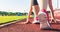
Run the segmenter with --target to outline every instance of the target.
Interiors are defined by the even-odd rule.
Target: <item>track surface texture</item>
[[[49,30],[41,30],[40,28],[40,24],[29,24],[31,23],[26,24],[21,24],[21,23],[26,21],[26,19],[22,20],[16,23],[2,27],[0,28],[0,32],[60,32],[60,24],[58,23],[52,23],[54,24],[50,23],[51,24],[51,28],[53,29]],[[55,18],[60,20],[59,16],[60,18],[60,15],[56,15],[59,14],[60,14],[60,13],[56,13]],[[31,22],[32,22],[33,18],[31,18]],[[58,16],[58,17],[57,18],[57,16]],[[60,22],[60,21],[59,20],[59,22]]]

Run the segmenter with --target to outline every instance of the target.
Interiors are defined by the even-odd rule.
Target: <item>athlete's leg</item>
[[[33,5],[34,11],[33,9],[34,15],[34,19],[33,23],[39,23],[38,18],[39,6],[37,0],[32,0],[34,1],[32,7]]]
[[[37,1],[38,0],[31,0],[31,9],[29,14],[28,15],[28,19],[27,20],[30,18],[30,14],[31,14],[33,7],[34,9],[34,20],[37,20],[38,16],[39,8]],[[38,23],[34,21],[33,23]],[[27,22],[28,22],[29,21],[27,21]]]
[[[33,7],[34,9],[34,13],[35,17],[34,15],[34,19],[33,23],[39,23],[38,18],[39,6],[38,5],[34,5]]]
[[[27,21],[25,23],[31,22],[30,21],[30,17],[33,7],[34,9],[34,15],[35,17],[34,18],[35,20],[37,16],[39,11],[39,7],[37,1],[38,0],[31,0],[30,6],[30,10],[27,17]]]
[[[39,4],[40,9],[47,9],[47,1],[49,0],[37,0]]]

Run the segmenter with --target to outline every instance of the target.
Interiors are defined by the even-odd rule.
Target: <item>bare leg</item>
[[[48,0],[37,0],[39,4],[40,10],[45,9],[47,9],[47,6]]]
[[[38,4],[36,0],[31,0],[31,8],[29,12],[27,21],[28,23],[28,19],[30,21],[29,17],[30,19],[30,14],[31,14],[33,7],[34,9],[34,17],[35,15],[34,19],[36,19],[37,15],[38,17],[39,8]]]
[[[39,21],[35,22],[37,19],[38,21],[38,14],[39,10],[40,10],[38,5],[35,5],[33,6],[34,10],[34,15],[35,15],[33,23],[39,23]]]
[[[34,7],[34,13],[35,17],[38,16],[39,8],[39,6],[37,5],[32,6]]]

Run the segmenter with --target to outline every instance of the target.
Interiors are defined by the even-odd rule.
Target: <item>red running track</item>
[[[0,27],[0,32],[60,32],[60,24],[51,24],[51,27],[54,29],[50,30],[40,30],[40,25],[38,24],[19,24],[22,22],[20,21],[21,22],[17,22],[17,23],[6,26],[5,26],[1,28]],[[27,20],[23,20],[21,21],[26,21]]]
[[[52,30],[40,30],[40,24],[20,24],[21,22],[25,22],[27,20],[25,19],[23,20],[18,22],[10,25],[6,26],[0,28],[0,32],[60,32],[60,24],[51,24],[51,26]],[[60,20],[60,18],[59,17],[55,17],[55,18]],[[32,18],[31,21],[33,20]],[[58,16],[60,16],[59,14]]]

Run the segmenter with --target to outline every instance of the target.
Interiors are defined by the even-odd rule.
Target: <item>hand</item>
[[[56,23],[56,20],[53,18],[52,17],[50,23]]]

